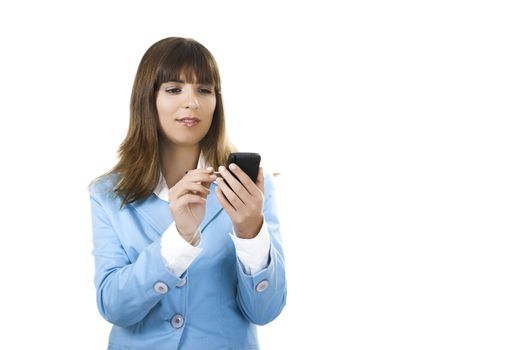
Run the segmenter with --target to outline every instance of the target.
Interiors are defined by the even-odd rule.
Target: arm
[[[274,319],[279,315],[286,303],[286,299],[287,291],[283,251],[276,205],[274,193],[274,187],[272,177],[267,174],[264,187],[265,191],[265,197],[263,213],[265,225],[268,231],[270,238],[270,253],[267,267],[261,271],[253,275],[249,275],[244,271],[242,262],[238,259],[237,264],[238,285],[237,290],[237,302],[245,317],[253,323],[261,325],[268,323]]]
[[[103,201],[97,193],[92,193],[91,200],[93,231],[93,254],[95,258],[95,282],[97,293],[97,305],[102,316],[108,321],[122,327],[130,326],[142,320],[148,313],[166,294],[171,288],[175,288],[181,279],[169,272],[160,254],[160,239],[152,243],[141,252],[135,261],[131,262],[125,251],[117,234],[114,229],[107,211],[102,203]]]
[[[258,235],[265,222],[270,238],[270,248],[268,266],[252,276],[244,272],[242,262],[237,261],[238,284],[237,289],[237,303],[247,319],[256,324],[264,324],[270,322],[279,315],[286,302],[286,283],[283,252],[282,247],[274,193],[274,186],[271,176],[264,177],[262,169],[259,169],[259,173],[255,183],[236,165],[230,163],[229,168],[232,174],[223,167],[218,167],[222,177],[217,179],[218,187],[216,191],[218,200],[232,220],[235,232],[240,238],[252,239]],[[232,173],[236,175],[238,179],[233,177]]]

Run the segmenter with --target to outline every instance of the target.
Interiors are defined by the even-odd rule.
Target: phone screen
[[[244,152],[236,152],[230,154],[228,160],[227,165],[233,163],[237,165],[250,177],[253,182],[255,182],[257,178],[261,159],[261,157],[258,153]]]

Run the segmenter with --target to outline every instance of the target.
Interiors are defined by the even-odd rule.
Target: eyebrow
[[[214,85],[211,83],[200,83],[198,82],[193,84],[198,85],[210,86],[210,87]],[[183,80],[173,80],[172,82],[184,84],[187,82]],[[165,82],[168,83],[170,82]]]

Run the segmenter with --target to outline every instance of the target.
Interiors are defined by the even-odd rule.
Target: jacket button
[[[178,314],[174,316],[173,316],[171,320],[171,324],[173,328],[178,329],[182,327],[184,323],[184,319],[182,315]]]
[[[156,283],[155,282],[154,288],[155,292],[159,293],[160,294],[164,294],[168,292],[168,287],[164,282],[160,282],[160,281]]]
[[[182,279],[176,286],[176,287],[180,288],[184,286],[186,284],[187,280],[186,276],[185,278]]]
[[[262,292],[268,288],[269,284],[270,283],[266,280],[263,280],[257,284],[256,287],[256,291],[258,292]]]

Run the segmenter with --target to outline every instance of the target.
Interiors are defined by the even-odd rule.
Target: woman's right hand
[[[171,188],[170,187],[168,195],[169,201],[169,206],[178,231],[186,241],[191,242],[198,228],[204,217],[206,205],[206,199],[210,192],[209,188],[211,184],[216,178],[211,167],[198,169],[188,171],[186,175]]]

